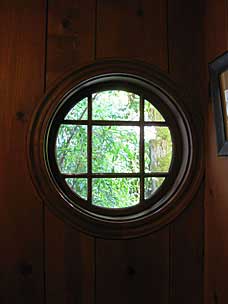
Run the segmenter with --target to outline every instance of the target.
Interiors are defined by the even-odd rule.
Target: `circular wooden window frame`
[[[57,216],[70,223],[83,232],[99,237],[110,238],[130,238],[146,234],[158,229],[167,224],[172,220],[190,203],[200,184],[202,177],[203,169],[201,145],[198,145],[200,133],[195,131],[198,127],[200,120],[196,119],[196,115],[189,115],[186,103],[187,99],[182,97],[178,89],[166,75],[151,65],[136,61],[111,59],[96,62],[70,72],[49,91],[41,101],[35,112],[30,125],[28,143],[28,161],[32,179],[38,192],[46,204]],[[157,96],[165,104],[163,113],[169,117],[168,108],[171,118],[171,135],[177,131],[178,135],[172,138],[175,150],[174,175],[171,174],[173,181],[152,197],[152,202],[148,199],[142,208],[135,206],[121,210],[111,210],[106,208],[96,207],[89,208],[77,203],[73,197],[59,185],[58,179],[50,166],[49,141],[56,115],[71,96],[80,96],[80,92],[97,86],[118,84],[129,82],[131,89],[134,85]]]
[[[49,168],[49,172],[56,184],[56,185],[60,187],[62,192],[66,194],[71,202],[79,207],[84,208],[93,212],[98,216],[102,215],[114,217],[114,219],[118,216],[129,215],[133,216],[151,207],[157,208],[156,203],[159,202],[164,195],[169,189],[173,181],[177,177],[180,165],[178,161],[181,157],[182,143],[178,140],[181,136],[177,124],[170,115],[170,112],[157,95],[150,92],[147,88],[143,88],[144,82],[136,77],[119,75],[112,75],[114,74],[91,79],[85,84],[81,84],[64,97],[58,109],[50,121],[48,138],[46,138],[46,161]],[[59,171],[55,156],[55,145],[59,127],[67,114],[75,104],[87,96],[107,89],[127,90],[140,96],[147,100],[156,100],[156,105],[158,110],[162,110],[162,113],[165,118],[165,122],[161,123],[161,125],[167,126],[171,132],[171,134],[179,134],[172,139],[173,147],[172,160],[169,172],[161,173],[161,177],[166,175],[165,180],[162,184],[152,195],[149,199],[143,199],[139,204],[129,207],[119,209],[115,208],[105,208],[87,203],[86,201],[75,194],[64,181],[64,179]],[[135,82],[132,85],[131,81]],[[138,122],[140,125],[141,120]]]

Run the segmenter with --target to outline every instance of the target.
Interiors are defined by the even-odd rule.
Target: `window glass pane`
[[[73,192],[74,192],[82,198],[86,200],[87,200],[87,179],[85,178],[66,178],[65,180],[66,182]]]
[[[159,188],[164,181],[166,179],[163,177],[149,177],[144,179],[144,198],[146,199],[150,198],[155,191]]]
[[[58,131],[57,139],[56,144],[56,157],[58,166],[61,173],[87,173],[87,126],[83,126],[79,125],[80,126],[70,125],[61,125]]]
[[[92,169],[93,173],[132,173],[139,172],[139,136],[140,130],[138,126],[93,126],[92,133]]]
[[[94,120],[126,120],[139,121],[139,100],[140,100],[139,96],[125,91],[115,90],[111,90],[109,91],[105,91],[93,94],[92,96],[93,98],[92,115]]]
[[[65,120],[86,120],[88,116],[88,102],[87,98],[84,98],[75,105],[68,113],[65,117]]]
[[[145,172],[168,172],[171,163],[172,155],[172,141],[169,129],[168,127],[161,127],[149,126],[144,128],[145,150]]]
[[[161,114],[149,101],[145,100],[144,105],[144,120],[147,121],[165,121],[164,117]]]
[[[92,204],[98,206],[106,208],[124,208],[129,207],[135,205],[139,203],[139,197],[140,187],[139,178],[95,178],[92,182]]]

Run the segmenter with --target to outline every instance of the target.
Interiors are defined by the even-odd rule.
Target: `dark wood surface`
[[[27,166],[26,153],[26,141],[28,125],[33,109],[43,92],[44,82],[45,36],[45,1],[19,1],[4,1],[0,2],[0,14],[1,22],[0,33],[1,37],[0,52],[0,80],[1,84],[0,93],[1,102],[0,121],[0,169],[1,173],[0,184],[0,222],[1,226],[0,233],[1,246],[0,253],[0,300],[1,304],[18,303],[44,303],[44,293],[43,241],[43,206],[35,191],[31,182]]]
[[[204,240],[203,231],[203,207],[204,185],[202,185],[191,204],[179,218],[171,225],[170,230],[171,254],[171,258],[170,256],[172,266],[171,277],[171,303],[184,303],[189,304],[196,303],[203,304],[203,252],[204,248],[203,238]]]
[[[108,302],[109,304],[122,303],[148,303],[150,298],[154,303],[165,304],[169,303],[169,227],[155,233],[149,236],[130,240],[106,240],[98,239],[96,242],[96,303],[104,304]]]
[[[90,304],[95,303],[94,296],[95,268],[94,239],[79,232],[67,225],[50,212],[46,210],[46,269],[47,303],[53,303],[57,304],[68,303],[66,304],[81,303]]]
[[[204,25],[205,29],[205,48],[206,62],[207,64],[212,61],[217,57],[227,51],[228,47],[228,39],[227,16],[227,0],[214,1],[216,0],[206,0],[205,11]]]
[[[168,303],[169,295],[169,226],[161,232],[140,239],[126,240],[106,240],[98,239],[96,242],[96,303],[107,303],[107,299],[112,303],[147,303],[153,293],[152,299],[157,303]],[[97,7],[96,55],[97,58],[114,57],[118,57],[135,58],[153,63],[162,69],[168,70],[167,36],[166,5],[166,1],[110,1],[98,0]],[[151,19],[151,12],[155,12],[152,17]]]
[[[207,147],[206,168],[205,214],[205,300],[204,304],[210,304],[219,303],[224,304],[228,302],[228,292],[227,288],[228,284],[227,274],[228,270],[228,223],[227,219],[228,211],[228,190],[227,183],[228,161],[227,157],[218,157],[217,152],[216,135],[215,131],[214,114],[212,107],[212,101],[208,97],[207,122],[206,143]],[[207,0],[205,19],[206,43],[206,63],[210,62],[228,50],[228,29],[227,24],[228,20],[227,1],[223,0],[219,1]],[[206,81],[209,82],[208,74],[206,74]]]
[[[204,9],[202,1],[195,0],[188,2],[180,0],[169,1],[168,10],[168,18],[169,22],[168,26],[169,54],[169,72],[171,76],[180,86],[185,92],[186,96],[191,96],[191,104],[187,103],[188,99],[186,97],[186,105],[193,115],[200,115],[202,120],[205,115],[204,111],[206,102],[202,97],[205,92],[202,85],[204,62],[203,43],[203,15]],[[170,226],[172,270],[171,273],[171,303],[201,304],[203,300],[203,241],[204,219],[203,200],[204,202],[204,186],[202,185],[191,206],[178,218]],[[203,127],[202,121],[198,127],[200,131]]]
[[[115,1],[97,0],[97,20],[96,43],[96,57],[99,58],[112,57],[131,58],[135,58],[152,63],[164,70],[167,70],[167,21],[166,23],[167,9],[166,0],[155,1],[141,0],[142,1],[135,0]]]
[[[85,0],[87,1],[79,0],[49,0],[48,9],[48,33],[47,56],[47,84],[49,85],[52,83],[65,72],[73,66],[77,67],[94,59],[95,47],[95,14],[96,0]]]
[[[207,177],[205,201],[205,303],[215,303],[215,299],[218,299],[216,303],[227,303],[228,299],[227,285],[228,255],[228,228],[227,219],[228,209],[227,205],[228,199],[227,174],[228,166],[228,161],[226,157],[220,158],[217,155],[217,151],[214,120],[214,116],[211,107],[208,112],[208,146],[207,169]]]
[[[202,69],[204,61],[204,38],[203,23],[204,11],[205,9],[203,0],[194,0],[186,2],[179,0],[168,1],[168,34],[169,56],[169,72],[171,76],[178,84],[182,86],[184,91],[193,98],[193,103],[188,105],[191,109],[193,113],[198,113],[204,116],[205,102],[205,98],[198,98],[201,97],[202,86],[204,82],[204,74]]]
[[[55,216],[46,207],[45,212],[45,230],[46,240],[45,244],[46,262],[46,277],[47,303],[51,303],[60,304],[64,303],[69,304],[73,303],[90,304],[94,304],[94,275],[95,277],[94,268],[95,263],[94,258],[94,239],[76,231]],[[83,1],[79,0],[75,1],[69,0],[65,1],[59,0],[50,0],[48,8],[48,26],[47,49],[47,87],[50,85],[67,70],[75,66],[75,68],[94,59],[95,47],[95,8],[96,0],[91,0]]]

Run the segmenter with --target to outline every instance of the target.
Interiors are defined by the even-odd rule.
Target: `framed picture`
[[[219,156],[228,156],[228,52],[227,52],[217,58],[209,64],[210,79],[210,83],[211,97],[213,102],[214,108],[214,113],[216,130],[217,142],[217,150]]]

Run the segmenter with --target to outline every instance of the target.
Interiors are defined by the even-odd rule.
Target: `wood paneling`
[[[213,0],[206,0],[205,7],[205,19],[204,17],[205,25],[205,52],[207,63],[213,60],[224,52],[228,49],[228,26],[227,21],[228,23],[227,16],[227,0],[221,0],[217,1]]]
[[[204,187],[203,184],[191,204],[179,218],[177,218],[171,227],[171,259],[172,263],[171,284],[171,303],[202,304],[203,298],[203,245],[203,219],[202,221],[203,213],[203,201]]]
[[[202,86],[204,83],[204,74],[202,69],[204,66],[204,45],[203,47],[204,37],[203,24],[204,10],[205,10],[203,0],[194,0],[186,2],[179,0],[168,0],[168,23],[169,67],[169,71],[172,78],[183,87],[186,93],[192,97],[194,103],[187,105],[191,108],[192,113],[197,112],[201,114],[205,108],[205,96],[201,95],[202,91]]]
[[[214,115],[212,108],[212,103],[209,99],[208,109],[207,128],[206,143],[207,147],[206,168],[206,184],[205,207],[205,304],[210,304],[219,303],[224,304],[228,302],[227,280],[228,264],[228,224],[227,220],[228,212],[228,190],[227,183],[228,161],[227,157],[217,157],[217,151],[216,136],[215,132]],[[228,50],[228,29],[227,24],[228,20],[227,1],[225,0],[216,1],[212,0],[207,0],[205,21],[206,37],[206,46],[205,50],[207,62],[214,60],[218,56]],[[208,74],[206,79],[208,80]]]
[[[205,115],[203,111],[206,107],[205,92],[205,83],[203,43],[204,39],[203,26],[203,22],[204,10],[203,1],[196,0],[188,2],[180,0],[170,0],[168,7],[169,56],[169,72],[171,77],[182,86],[186,96],[191,96],[185,100],[191,100],[191,103],[185,103],[193,115],[198,115],[204,117]],[[204,187],[203,185],[189,208],[186,209],[182,215],[177,218],[171,226],[171,253],[172,257],[171,290],[171,303],[202,303],[203,293],[203,271],[202,267],[203,263],[203,247],[204,213],[203,207],[204,195]]]
[[[94,269],[95,265],[94,256],[94,239],[77,232],[76,230],[65,224],[48,211],[46,213],[46,253],[47,289],[47,303],[64,304],[62,303],[71,304],[77,303],[90,304],[94,303],[94,282],[95,278]]]
[[[111,303],[148,303],[149,299],[157,303],[168,303],[169,295],[169,228],[163,230],[147,237],[129,240],[104,240],[98,239],[96,242],[96,303],[102,304],[107,302]],[[165,70],[168,70],[167,57],[167,36],[166,1],[110,1],[98,0],[97,11],[96,52],[97,59],[111,57],[135,58],[150,62]]]
[[[46,273],[47,303],[51,303],[60,304],[64,303],[69,304],[73,303],[88,304],[94,303],[94,267],[95,263],[94,258],[94,239],[78,232],[53,215],[48,209],[45,209],[46,230]],[[64,74],[66,70],[70,69],[74,66],[75,68],[94,59],[95,47],[95,0],[91,0],[83,1],[79,0],[75,1],[69,0],[65,1],[57,0],[50,0],[48,8],[48,26],[47,49],[47,85],[48,85]]]
[[[1,84],[0,95],[1,100],[0,127],[0,167],[1,171],[0,188],[0,204],[1,208],[0,217],[1,228],[0,233],[1,246],[0,259],[0,283],[1,287],[0,300],[1,304],[20,303],[43,303],[43,275],[44,271],[43,264],[43,251],[42,202],[37,198],[29,176],[26,157],[26,142],[28,123],[31,117],[31,113],[38,100],[43,92],[44,79],[45,29],[45,1],[21,1],[0,1],[0,17],[1,21],[0,34],[1,38],[0,57],[0,80]]]
[[[129,240],[109,240],[95,239],[77,231],[59,219],[47,209],[43,207],[31,183],[26,161],[26,140],[28,125],[32,111],[44,89],[69,69],[80,66],[92,60],[110,57],[134,58],[149,62],[170,73],[171,77],[188,90],[194,101],[189,107],[193,112],[204,113],[205,105],[201,83],[203,78],[202,69],[203,55],[202,51],[203,39],[203,0],[186,2],[181,0],[128,0],[124,1],[98,0],[49,0],[47,8],[44,0],[31,1],[23,0],[7,1],[3,0],[0,5],[1,27],[0,69],[1,91],[1,112],[0,161],[1,177],[0,181],[1,209],[0,221],[2,229],[0,233],[1,245],[0,280],[3,291],[0,295],[0,303],[44,303],[67,304],[120,303],[145,303],[149,301],[157,303],[202,303],[202,279],[203,185],[190,206],[181,216],[163,230],[141,238]],[[224,211],[228,193],[224,192],[226,161],[214,157],[215,141],[214,132],[210,144],[208,163],[208,174],[212,175],[208,181],[207,202],[210,206],[207,210],[207,251],[212,250],[211,258],[220,259],[213,286],[219,285],[212,292],[213,299],[225,299],[225,276],[220,278],[218,274],[227,266],[224,254],[228,253],[226,245],[222,245],[227,239],[225,232],[226,224]],[[208,0],[210,14],[218,16],[210,22],[214,29],[210,34],[210,43],[216,45],[208,58],[227,48],[226,18],[224,17],[225,1],[216,1]],[[211,249],[214,245],[218,246],[220,254]],[[212,231],[213,220],[216,215],[216,228]],[[212,114],[209,123],[213,131]],[[46,29],[46,11],[48,15],[48,23]],[[216,214],[217,203],[221,207]],[[45,36],[47,44],[45,49]],[[225,30],[221,33],[220,28]]]
[[[217,149],[215,133],[214,117],[210,107],[208,118],[208,132],[210,132],[210,136],[208,136],[208,146],[207,169],[207,179],[205,203],[206,214],[205,241],[206,246],[205,255],[206,259],[205,270],[205,281],[206,285],[205,296],[205,303],[213,303],[214,299],[217,298],[217,303],[227,303],[228,299],[227,285],[228,281],[227,279],[228,263],[228,225],[227,221],[228,211],[228,190],[227,183],[228,161],[225,157],[222,158],[217,156]]]
[[[64,1],[60,0],[50,0],[48,8],[48,34],[47,57],[47,83],[49,84],[56,80],[57,77],[61,77],[64,72],[69,69],[90,61],[93,60],[95,51],[95,42],[94,44],[95,36],[94,34],[95,30],[95,0],[68,0]]]
[[[82,293],[79,297],[83,303],[92,303],[94,299],[99,304],[106,303],[107,299],[112,303],[141,302],[146,303],[150,297],[157,303],[168,303],[170,293],[173,303],[186,302],[185,294],[192,294],[188,298],[189,303],[202,303],[202,283],[203,211],[202,205],[203,199],[203,186],[195,199],[191,207],[186,210],[181,217],[164,230],[149,236],[135,240],[96,240],[96,255],[93,256],[94,243],[93,239],[78,233],[56,218],[47,211],[46,222],[47,284],[48,301],[67,302],[76,300],[77,289],[73,288],[75,282],[82,279]],[[97,6],[89,0],[89,5],[97,16],[92,18],[92,22],[85,23],[86,19],[85,11],[92,13],[88,9],[83,10],[78,24],[80,33],[88,33],[81,36],[82,43],[78,46],[77,53],[72,48],[74,25],[77,20],[69,22],[66,11],[70,11],[73,4],[69,2],[64,4],[63,8],[60,0],[58,4],[49,2],[49,11],[48,62],[47,66],[48,82],[52,81],[57,75],[61,75],[67,67],[88,61],[94,56],[98,59],[110,57],[116,57],[135,58],[153,63],[159,67],[170,72],[172,78],[189,89],[194,98],[194,103],[188,106],[201,112],[199,104],[200,88],[195,76],[201,77],[202,41],[201,23],[202,11],[201,3],[194,1],[186,7],[186,3],[176,0],[169,3],[167,11],[167,1],[111,1],[97,0]],[[88,282],[89,295],[87,299],[83,298],[85,282]],[[86,268],[82,257],[79,252],[85,252],[86,247],[88,255]],[[55,243],[51,246],[51,238],[58,231],[60,238],[55,237]],[[64,41],[65,37],[70,37],[70,48]],[[94,274],[95,265],[95,291],[92,279]],[[60,248],[54,261],[51,257]],[[91,272],[91,276],[83,277],[87,272]],[[85,47],[90,43],[90,53]],[[96,18],[96,30],[92,27]],[[64,271],[64,278],[58,274]],[[57,287],[57,296],[53,293]],[[78,8],[83,5],[77,2]],[[58,45],[57,40],[64,42]],[[79,272],[71,270],[79,268]],[[73,20],[79,14],[73,15]],[[72,261],[75,252],[75,262]],[[96,298],[91,296],[95,292]],[[169,21],[167,32],[167,20]]]
[[[104,240],[98,239],[96,243],[96,303],[103,304],[116,304],[133,303],[131,304],[152,302],[162,304],[169,303],[169,234],[166,228],[149,236],[138,239],[134,239],[125,241],[115,240]]]
[[[166,0],[154,1],[141,0],[141,1],[136,0],[114,1],[98,0],[97,9],[96,54],[97,58],[112,57],[135,58],[153,63],[163,69],[167,71],[167,9]]]

